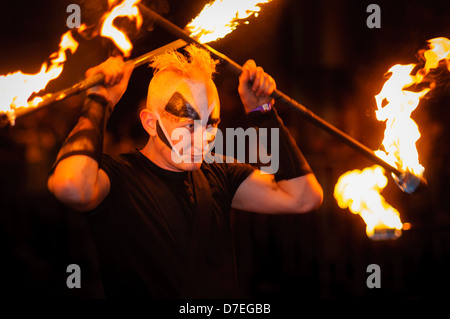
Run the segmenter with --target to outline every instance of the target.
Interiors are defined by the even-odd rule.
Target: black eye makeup
[[[181,93],[175,92],[170,99],[166,105],[164,111],[172,115],[179,117],[185,118],[189,118],[193,120],[200,120],[200,116],[190,103],[185,99]]]

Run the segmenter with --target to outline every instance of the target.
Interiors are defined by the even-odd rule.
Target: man
[[[322,190],[297,146],[271,106],[273,101],[270,95],[276,87],[275,81],[251,60],[246,62],[239,80],[239,93],[249,119],[255,126],[279,129],[279,170],[275,175],[265,174],[247,164],[220,162],[205,163],[204,157],[215,137],[219,120],[220,105],[217,90],[212,79],[216,63],[205,50],[192,45],[185,49],[190,56],[186,57],[175,51],[159,56],[151,65],[156,71],[149,85],[147,107],[140,114],[142,125],[149,135],[148,143],[142,149],[117,156],[102,155],[103,134],[110,113],[125,91],[132,69],[119,57],[114,57],[87,71],[87,76],[100,72],[105,75],[105,84],[89,91],[79,120],[61,149],[48,182],[49,189],[60,201],[77,210],[86,212],[98,250],[102,279],[107,297],[132,296],[150,296],[158,298],[207,298],[236,297],[236,268],[230,220],[230,208],[262,213],[301,213],[311,211],[322,203]]]

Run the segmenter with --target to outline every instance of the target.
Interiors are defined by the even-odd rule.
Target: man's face
[[[178,169],[186,171],[199,169],[205,155],[210,149],[216,133],[218,124],[220,120],[220,108],[218,96],[216,88],[212,81],[205,83],[202,81],[196,81],[185,79],[181,79],[168,93],[166,99],[168,99],[166,104],[159,107],[156,111],[158,120],[156,125],[158,138],[167,147],[162,152],[165,160]]]

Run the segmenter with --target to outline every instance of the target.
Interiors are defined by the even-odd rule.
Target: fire
[[[72,37],[71,32],[69,31],[62,36],[59,50],[49,57],[49,63],[45,62],[37,74],[25,74],[19,71],[5,76],[0,76],[0,113],[6,114],[10,123],[14,126],[15,116],[15,110],[20,107],[33,107],[38,105],[44,98],[36,97],[29,101],[32,96],[44,90],[49,82],[61,74],[66,57],[66,51],[70,50],[73,54],[79,45]],[[223,37],[235,29],[240,20],[246,19],[253,14],[257,15],[260,10],[259,4],[270,2],[272,0],[264,0],[232,1],[219,0],[206,6],[203,11],[186,27],[203,43],[216,40]],[[142,25],[143,19],[138,9],[137,5],[140,0],[124,0],[117,5],[113,5],[119,1],[113,0],[108,0],[108,5],[113,8],[103,15],[101,22],[100,34],[104,37],[110,38],[122,52],[124,56],[128,57],[133,47],[127,36],[113,25],[117,17],[127,17],[133,21],[139,30]],[[83,24],[77,31],[81,33],[88,27]]]
[[[0,76],[0,111],[5,112],[14,122],[14,109],[31,105],[35,105],[42,99],[37,97],[28,103],[28,99],[34,94],[44,90],[48,83],[60,75],[67,57],[65,52],[68,50],[73,54],[76,50],[79,44],[72,38],[71,31],[67,31],[61,38],[58,51],[49,56],[49,62],[43,63],[39,72],[35,74],[27,74],[19,71],[2,76]]]
[[[417,108],[421,99],[431,90],[432,86],[427,87],[419,91],[413,91],[411,88],[423,82],[430,71],[439,67],[441,63],[445,63],[447,68],[450,72],[450,40],[446,38],[436,38],[429,40],[429,49],[423,52],[424,66],[416,72],[417,64],[396,65],[389,69],[390,77],[384,84],[380,93],[375,96],[377,107],[376,116],[378,120],[386,122],[385,134],[382,144],[384,149],[376,151],[375,154],[393,166],[404,172],[410,172],[417,176],[422,176],[424,168],[419,162],[419,155],[415,145],[420,136],[419,128],[411,117],[412,112]],[[352,212],[360,214],[366,223],[368,236],[374,238],[377,229],[391,229],[397,238],[401,235],[402,224],[397,210],[389,205],[380,194],[387,182],[380,167],[376,166],[359,171],[348,172],[341,177],[335,187],[334,195],[341,209],[348,207]]]
[[[200,43],[205,43],[217,40],[224,37],[235,29],[239,24],[239,20],[244,20],[254,14],[256,17],[261,9],[258,5],[270,2],[272,0],[227,0],[216,0],[216,1],[206,5],[199,15],[190,22],[185,28],[190,32],[192,37],[196,38]]]
[[[393,229],[395,236],[400,237],[402,226],[398,211],[387,203],[380,193],[386,186],[388,181],[384,174],[383,168],[377,165],[361,170],[356,170],[343,174],[339,179],[335,187],[334,194],[338,202],[339,207],[343,209],[349,208],[352,213],[359,214],[366,223],[366,233],[369,238],[378,239],[383,236],[385,229]]]
[[[402,171],[409,171],[420,177],[424,170],[423,166],[419,162],[419,158],[415,144],[420,137],[419,129],[417,125],[411,117],[411,113],[415,110],[419,103],[421,98],[429,92],[431,88],[427,88],[419,92],[414,92],[403,89],[417,83],[417,78],[422,76],[415,77],[410,74],[415,67],[415,64],[407,65],[395,65],[388,71],[393,74],[384,85],[380,93],[375,97],[378,108],[376,114],[378,121],[386,121],[386,127],[384,139],[382,143],[384,147],[384,151],[376,151],[377,155],[393,166],[398,168]],[[384,102],[388,103],[383,106]]]
[[[57,78],[63,70],[64,64],[67,58],[66,53],[68,49],[72,54],[78,49],[78,42],[73,39],[71,31],[68,31],[62,36],[58,51],[50,55],[48,63],[44,62],[41,67],[40,71],[34,74],[25,74],[19,71],[6,75],[0,77],[0,113],[5,113],[13,126],[15,118],[15,109],[22,107],[34,107],[44,99],[38,96],[29,101],[31,96],[44,90],[50,81]],[[136,4],[139,0],[130,1],[126,0],[113,8],[103,16],[103,21],[101,29],[101,35],[112,39],[121,50],[125,56],[129,56],[132,46],[126,35],[114,27],[113,23],[115,18],[122,16],[127,16],[131,19],[135,19],[137,28],[142,25],[142,17],[139,13]],[[88,27],[84,24],[76,31],[80,33]]]
[[[424,51],[424,56],[426,63],[423,69],[423,73],[427,75],[430,69],[434,69],[438,67],[440,61],[445,61],[447,68],[450,72],[450,41],[446,38],[441,37],[439,38],[435,38],[428,41],[430,44],[430,50]]]
[[[103,16],[103,22],[100,33],[103,37],[110,38],[122,52],[127,58],[130,54],[133,46],[130,41],[125,34],[116,28],[113,23],[116,18],[126,16],[135,21],[137,30],[142,26],[143,20],[141,15],[138,10],[137,3],[141,0],[124,0],[123,2],[113,8]]]

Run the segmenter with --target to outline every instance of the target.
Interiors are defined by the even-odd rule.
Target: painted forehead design
[[[178,117],[189,118],[195,120],[200,120],[200,116],[190,103],[186,101],[182,94],[178,92],[175,92],[170,99],[166,105],[164,110],[170,114]]]

